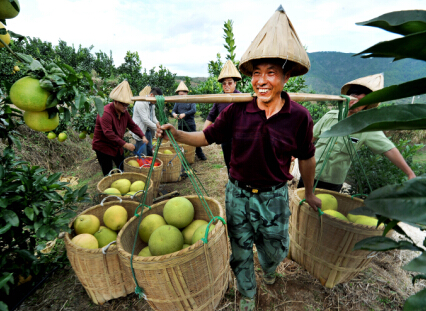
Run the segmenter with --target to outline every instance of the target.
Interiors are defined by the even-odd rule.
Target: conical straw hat
[[[181,81],[176,90],[175,93],[178,93],[180,91],[184,91],[189,92],[189,90],[183,81]]]
[[[124,81],[120,83],[117,87],[112,90],[109,96],[112,99],[118,101],[122,103],[131,104],[133,104],[133,101],[131,99],[133,96],[130,86],[127,80],[125,79]]]
[[[221,80],[228,78],[232,78],[236,81],[238,81],[242,79],[241,75],[240,74],[234,64],[231,60],[228,60],[223,67],[218,78],[218,81],[221,82]]]
[[[373,92],[382,89],[384,86],[384,77],[383,73],[379,73],[381,74],[377,74],[364,77],[351,81],[342,86],[341,90],[341,94],[345,95],[349,95],[351,94],[347,94],[351,86],[357,85],[365,87],[369,89]],[[370,105],[369,104],[368,109],[377,107],[380,103],[376,104]]]
[[[151,92],[151,87],[148,85],[146,86],[140,91],[139,96],[148,96]]]
[[[258,34],[244,54],[241,59],[239,67],[240,71],[247,76],[251,76],[253,69],[252,61],[256,59],[275,58],[282,59],[284,64],[286,60],[293,62],[294,67],[290,76],[299,76],[307,73],[310,67],[310,62],[307,54],[292,24],[281,5],[280,6]]]

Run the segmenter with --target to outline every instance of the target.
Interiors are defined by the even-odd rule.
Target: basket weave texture
[[[348,282],[360,272],[364,270],[373,257],[370,251],[361,250],[353,251],[354,245],[365,238],[382,235],[384,229],[348,222],[325,214],[320,217],[306,202],[299,206],[299,202],[305,198],[305,188],[300,188],[291,192],[290,205],[291,213],[289,231],[291,239],[289,257],[300,265],[321,282],[324,287],[331,288],[340,283]],[[316,189],[315,194],[324,193],[333,195],[338,200],[338,211],[346,216],[352,210],[364,205],[363,200],[339,193],[322,189]]]
[[[182,168],[182,165],[177,154],[173,147],[160,147],[158,152],[164,152],[164,150],[170,150],[173,154],[158,153],[157,157],[163,161],[163,173],[161,181],[165,183],[172,182],[176,182],[180,180],[180,176]]]
[[[196,148],[197,147],[184,144],[180,144],[179,146],[184,149],[184,155],[186,159],[186,161],[190,164],[196,163],[195,162],[195,154]]]
[[[156,167],[155,166],[151,175],[151,179],[153,184],[153,189],[154,197],[157,197],[160,183],[161,181],[163,170],[163,163],[160,159],[156,158],[160,163],[160,165]],[[149,171],[150,167],[149,166],[145,167],[143,166],[138,168],[130,165],[127,163],[131,160],[137,160],[137,159],[136,155],[135,157],[130,157],[125,159],[124,162],[124,169],[127,173],[128,172],[140,173],[146,176],[148,176]],[[153,157],[144,157],[146,158],[153,159]]]
[[[204,244],[201,240],[187,248],[177,252],[161,256],[143,257],[133,256],[133,266],[138,284],[145,290],[146,298],[152,309],[169,311],[180,310],[187,310],[212,311],[216,309],[227,289],[230,272],[229,261],[229,252],[226,227],[219,220],[208,237],[208,243]],[[124,226],[117,239],[119,254],[124,266],[130,270],[130,260],[135,236],[138,232],[138,218],[134,217]],[[184,196],[194,204],[195,214],[194,219],[202,219],[209,221],[208,216],[197,196]],[[205,197],[213,215],[225,218],[224,212],[218,201],[211,198]],[[167,201],[163,201],[152,206],[151,210],[144,210],[144,217],[151,214],[157,214],[162,215],[163,208]],[[139,237],[135,249],[135,254],[139,253],[146,245]]]
[[[79,280],[94,303],[101,305],[111,299],[122,297],[134,292],[134,287],[131,274],[124,267],[118,255],[117,247],[114,243],[107,249],[106,254],[102,254],[102,249],[86,249],[78,246],[70,241],[75,236],[74,229],[71,234],[65,233],[65,244],[68,258]],[[79,215],[94,215],[98,217],[101,225],[104,225],[103,219],[103,215],[107,208],[113,205],[122,205],[127,211],[129,220],[134,214],[136,209],[139,204],[134,201],[123,201],[121,203],[118,201],[106,203],[89,208]],[[69,227],[72,228],[74,220],[70,222]]]
[[[113,182],[120,179],[128,179],[132,183],[136,181],[142,181],[146,183],[147,177],[146,175],[140,173],[130,172],[125,172],[123,173],[118,173],[106,176],[97,184],[97,190],[100,194],[100,198],[101,200],[111,195],[103,194],[104,190],[110,187]],[[150,183],[148,190],[148,194],[145,203],[147,205],[152,205],[154,196],[154,189],[152,177]],[[124,200],[133,200],[139,202],[141,201],[144,194],[145,193],[141,191],[134,196],[126,195],[116,196]],[[109,201],[117,199],[114,196],[106,200]]]

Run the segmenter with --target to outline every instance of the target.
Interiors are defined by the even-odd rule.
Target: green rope
[[[210,225],[216,220],[220,219],[225,226],[226,224],[225,220],[221,217],[220,216],[216,216],[211,219],[206,228],[205,235],[201,240],[202,240],[204,244],[207,244],[208,242],[208,235],[210,230],[209,229]]]

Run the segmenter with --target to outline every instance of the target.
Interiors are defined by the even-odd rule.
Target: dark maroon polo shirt
[[[290,99],[286,92],[282,92],[281,96],[285,99],[285,105],[278,113],[267,119],[264,111],[259,109],[255,97],[251,102],[241,103],[235,103],[227,107],[219,116],[212,125],[203,131],[209,144],[214,143],[219,144],[232,138],[232,151],[230,165],[230,176],[239,181],[257,187],[270,187],[294,178],[289,172],[292,156],[304,161],[314,156],[315,148],[312,142],[313,132],[313,121],[307,109]]]
[[[206,119],[207,120],[211,122],[214,122],[220,113],[227,107],[233,103],[214,103]],[[233,93],[242,93],[236,89],[235,89]]]
[[[109,103],[104,108],[103,117],[97,116],[92,145],[92,149],[106,154],[112,156],[116,156],[119,150],[121,155],[124,152],[122,147],[126,143],[123,139],[127,127],[134,133],[142,138],[144,135],[140,128],[135,124],[128,112],[122,113],[119,119],[113,103]]]

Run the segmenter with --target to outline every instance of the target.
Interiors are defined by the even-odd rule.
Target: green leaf
[[[34,224],[34,228],[36,232],[40,229],[43,224],[43,221],[44,220],[41,219],[37,220]]]
[[[28,39],[24,36],[16,33],[12,31],[8,30],[10,36],[19,40],[17,41],[19,42],[23,40],[27,40]]]
[[[100,98],[96,97],[94,101],[95,101],[95,105],[98,113],[100,117],[102,117],[104,110],[104,104],[102,100]]]
[[[56,201],[61,201],[62,199],[62,198],[58,193],[54,192],[48,192],[44,193],[44,194],[48,199]]]
[[[33,59],[30,64],[30,69],[33,71],[40,70],[44,70],[44,68],[38,60]]]
[[[59,173],[55,173],[49,176],[47,180],[47,184],[49,184],[49,185],[55,182],[57,182],[62,174],[61,172],[57,172]]]
[[[26,207],[24,210],[25,215],[32,221],[34,220],[34,212],[33,208],[29,207]]]
[[[3,179],[5,175],[5,171],[3,166],[1,164],[0,167],[0,179]]]
[[[421,255],[417,257],[412,260],[407,264],[402,267],[404,270],[418,272],[422,273],[426,273],[426,252],[424,251]]]
[[[65,93],[67,92],[67,89],[66,88],[62,88],[56,95],[56,97],[60,100]]]
[[[8,307],[4,302],[0,301],[0,311],[9,311]]]
[[[0,235],[3,234],[9,230],[12,226],[9,222],[8,224],[7,224],[3,227],[0,228]]]
[[[13,283],[13,273],[3,273],[5,274],[1,277],[0,278],[0,289],[6,284],[9,282]]]
[[[370,237],[360,241],[355,244],[354,250],[362,250],[381,251],[385,251],[395,249],[405,249],[415,251],[422,251],[424,250],[411,243],[407,241],[395,241],[387,237],[379,236]]]
[[[64,120],[65,122],[69,122],[71,119],[71,114],[68,108],[64,108]]]
[[[426,309],[425,305],[426,297],[426,289],[423,289],[414,295],[410,296],[406,301],[403,308],[403,311],[425,311]]]
[[[7,28],[1,28],[0,31],[0,35],[5,35],[9,32],[5,29]]]
[[[8,138],[12,141],[14,145],[16,145],[17,148],[20,152],[21,148],[21,144],[19,139],[14,136],[10,133],[8,133]]]
[[[56,94],[50,94],[48,98],[46,104],[46,109],[48,109],[54,107],[58,104],[58,101],[55,95]]]
[[[20,58],[25,62],[28,64],[32,64],[31,63],[33,60],[34,59],[30,56],[22,53],[16,53],[19,57]]]
[[[52,241],[50,240],[54,240],[58,235],[56,231],[54,229],[50,228],[46,234],[46,239]]]
[[[49,227],[45,225],[43,225],[37,232],[37,236],[41,238],[44,238],[49,229]]]
[[[14,8],[18,13],[20,12],[20,8],[19,4],[17,0],[9,0],[9,1]]]
[[[42,88],[48,91],[52,91],[54,87],[51,81],[46,79],[41,79],[39,82],[41,88]],[[51,94],[49,97],[52,96]]]
[[[426,31],[426,11],[422,10],[408,10],[406,11],[399,11],[387,13],[380,16],[376,18],[364,22],[356,23],[356,25],[377,27],[397,34],[406,35],[424,31]]]
[[[426,129],[426,104],[402,104],[370,109],[365,111],[361,111],[339,122],[330,128],[331,129],[321,134],[320,138],[328,137],[345,136],[354,133],[373,131],[394,130]]]
[[[7,222],[11,224],[12,226],[17,227],[19,226],[19,218],[15,212],[8,210],[3,210],[2,213],[3,213],[3,217],[6,221]]]
[[[67,69],[67,71],[68,71],[73,74],[75,75],[76,73],[74,69],[70,66],[66,64],[61,63],[63,64],[60,65]]]
[[[93,86],[93,81],[91,75],[86,71],[81,71],[81,72],[85,77],[86,79],[89,83],[92,88]]]
[[[15,250],[15,253],[19,254],[22,257],[30,261],[36,261],[37,259],[32,253],[27,250],[20,249],[22,250]]]

